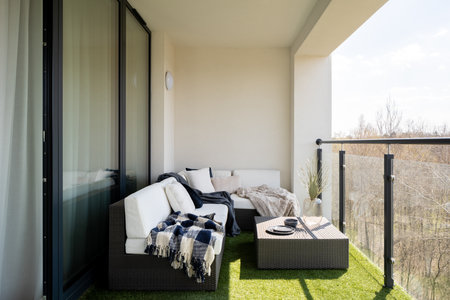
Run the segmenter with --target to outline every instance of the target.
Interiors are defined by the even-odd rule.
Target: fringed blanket
[[[262,216],[272,216],[276,217],[281,216],[300,216],[300,211],[299,202],[294,194],[282,188],[271,188],[266,185],[261,185],[261,186],[246,188],[239,188],[236,194],[240,197],[248,198],[255,207],[258,213]]]
[[[198,283],[203,283],[206,275],[210,276],[211,272],[211,266],[215,258],[214,249],[216,238],[212,233],[217,232],[223,233],[223,226],[217,222],[213,221],[214,214],[207,216],[197,216],[193,214],[180,214],[180,212],[176,212],[152,229],[147,239],[147,246],[145,252],[160,257],[169,258],[171,266],[175,269],[183,269],[189,277],[195,276]]]

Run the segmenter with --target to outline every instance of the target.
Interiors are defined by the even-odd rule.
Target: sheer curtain
[[[0,0],[0,299],[40,299],[42,295],[42,0]]]

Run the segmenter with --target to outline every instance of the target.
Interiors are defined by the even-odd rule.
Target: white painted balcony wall
[[[331,53],[338,46],[387,1],[385,0],[356,1],[328,0],[307,1],[303,3],[302,12],[287,20],[284,29],[277,11],[273,13],[274,22],[268,17],[261,21],[269,4],[252,1],[239,5],[232,0],[227,8],[219,1],[210,2],[201,0],[190,2],[188,6],[180,0],[166,1],[167,6],[158,3],[136,0],[131,2],[148,22],[152,33],[152,181],[161,173],[180,170],[185,167],[210,167],[222,169],[237,169],[248,168],[281,170],[281,185],[294,192],[301,202],[307,196],[297,174],[301,166],[315,157],[316,138],[331,138]],[[164,85],[164,73],[169,70],[174,76],[174,88],[168,92]],[[223,14],[230,13],[231,8],[236,16],[229,19],[213,8],[218,4]],[[254,8],[261,9],[259,18],[251,13],[248,6],[252,2]],[[280,30],[281,38],[269,41],[262,31],[267,35],[278,36],[273,30]],[[326,201],[325,216],[331,218],[331,201]],[[212,15],[208,17],[209,24],[201,24],[201,17],[208,12]],[[281,3],[281,11],[284,5],[299,5],[295,0]],[[195,14],[195,8],[199,9],[198,16],[185,17],[182,12]],[[329,158],[329,148],[324,147],[324,162]],[[331,191],[324,193],[324,199],[331,199]],[[171,21],[166,23],[161,19],[160,14]],[[190,23],[183,27],[183,18]],[[251,21],[245,22],[245,13]],[[286,33],[286,28],[290,28],[290,34]],[[294,30],[288,26],[297,26]]]

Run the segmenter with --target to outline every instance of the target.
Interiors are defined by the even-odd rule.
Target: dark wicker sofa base
[[[260,214],[255,210],[257,209],[233,209],[235,210],[235,214],[236,220],[241,230],[246,231],[254,231],[255,221],[255,216],[260,216]]]
[[[225,236],[222,245],[222,252],[216,256],[211,268],[211,276],[206,276],[204,283],[200,284],[196,282],[194,278],[188,278],[186,274],[181,270],[176,270],[171,267],[168,260],[149,255],[125,254],[125,242],[126,238],[125,227],[124,201],[122,200],[114,204],[110,205],[109,214],[109,288],[115,290],[216,290],[217,288],[225,242]]]

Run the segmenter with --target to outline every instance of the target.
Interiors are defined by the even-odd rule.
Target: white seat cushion
[[[200,215],[207,215],[212,213],[216,213],[214,220],[221,222],[225,226],[227,218],[228,210],[227,206],[220,204],[204,204],[202,207],[195,210],[193,214]],[[125,250],[127,254],[147,254],[144,252],[147,245],[146,242],[146,238],[127,238],[125,246]],[[216,255],[220,253],[222,246],[224,236],[220,233],[212,233],[216,238],[216,242],[214,248],[214,252]]]
[[[244,198],[240,197],[236,194],[231,194],[231,198],[234,202],[234,208],[237,209],[256,209],[252,203],[248,198]]]
[[[259,186],[265,184],[269,186],[269,187],[278,188],[280,187],[280,170],[234,170],[232,175],[239,175],[241,182],[241,187],[252,187]]]
[[[166,218],[171,212],[171,208],[167,199],[163,186],[172,180],[168,180],[148,186],[126,197],[124,201],[125,210],[126,234],[128,238],[146,238],[150,232],[151,229],[155,227],[158,223]]]
[[[193,213],[195,209],[195,206],[189,194],[182,184],[177,182],[169,184],[165,187],[165,191],[171,207],[172,207],[173,211],[179,211],[182,213]]]
[[[146,238],[127,238],[125,245],[125,252],[128,254],[143,254],[148,255],[145,251],[147,245],[147,241]]]

